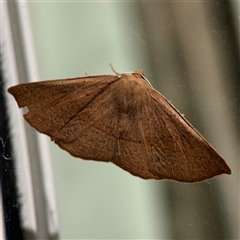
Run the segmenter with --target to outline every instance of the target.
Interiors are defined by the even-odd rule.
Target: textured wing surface
[[[222,158],[194,128],[187,121],[160,93],[153,89],[148,89],[149,101],[148,107],[146,107],[146,116],[148,116],[144,125],[148,125],[150,135],[146,134],[147,141],[149,144],[149,152],[151,152],[151,161],[148,162],[149,169],[152,174],[161,178],[174,179],[180,181],[191,182],[204,180],[223,173],[231,173],[230,169]]]

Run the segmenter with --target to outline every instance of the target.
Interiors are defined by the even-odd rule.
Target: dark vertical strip
[[[227,68],[230,76],[226,81],[230,81],[231,88],[226,89],[226,93],[227,91],[231,97],[231,104],[234,114],[233,123],[238,133],[237,136],[239,137],[238,140],[240,140],[240,120],[239,116],[240,112],[240,70],[239,65],[240,67],[240,57],[239,59],[240,51],[237,33],[240,26],[240,22],[235,20],[233,10],[231,6],[232,3],[227,1],[225,3],[224,1],[219,4],[216,0],[216,2],[207,2],[208,11],[213,15],[213,19],[218,19],[218,22],[212,20],[212,27],[216,27],[215,25],[219,24],[223,30],[220,32],[222,39],[221,43],[223,47],[227,45],[227,53],[225,58],[225,62],[229,64],[225,67]],[[240,8],[240,1],[237,6]]]
[[[20,214],[20,205],[18,201],[18,196],[16,184],[16,174],[14,166],[14,156],[12,156],[12,150],[9,123],[9,119],[7,115],[6,98],[5,100],[6,93],[4,93],[4,85],[2,69],[2,65],[0,65],[1,69],[0,70],[0,176],[2,195],[2,200],[4,216],[5,235],[7,240],[19,240],[23,239],[23,233],[21,225]]]

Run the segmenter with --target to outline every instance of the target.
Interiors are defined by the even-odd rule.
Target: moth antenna
[[[148,79],[141,73],[142,78],[152,87],[153,87]],[[116,72],[111,63],[109,64],[113,72],[118,75],[122,75],[120,73]],[[133,72],[128,72],[125,74],[131,74],[135,72]]]
[[[113,72],[117,75],[122,75],[120,73],[116,72],[111,63],[109,64]]]

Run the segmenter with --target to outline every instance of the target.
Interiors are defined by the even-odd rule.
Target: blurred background
[[[175,106],[224,158],[233,171],[232,175],[222,175],[200,183],[189,184],[167,181],[143,180],[133,176],[112,164],[81,160],[72,157],[46,138],[50,151],[50,164],[47,168],[53,178],[45,179],[40,167],[31,167],[29,191],[25,191],[24,195],[33,195],[35,227],[22,223],[24,239],[175,239],[239,239],[239,139],[240,133],[239,112],[240,92],[239,69],[239,15],[240,3],[232,1],[210,1],[112,2],[53,2],[29,1],[25,3],[15,2],[3,2],[3,27],[2,54],[5,54],[7,42],[12,40],[14,60],[3,56],[3,74],[7,87],[13,84],[7,72],[11,66],[11,62],[15,62],[16,80],[22,82],[84,76],[86,72],[90,75],[113,74],[109,66],[111,62],[116,71],[121,73],[143,69],[145,75],[152,84],[156,88]],[[28,126],[23,124],[26,133],[26,148],[32,165],[47,160],[40,156],[46,147],[36,151],[35,141],[29,141],[36,131]],[[39,207],[47,198],[51,195],[53,210],[54,228],[47,226],[50,217]],[[10,118],[20,113],[14,100],[10,99],[12,107],[9,111]],[[28,218],[28,214],[21,208],[20,219]],[[31,38],[26,36],[26,31],[31,34],[32,42],[27,42]],[[24,58],[30,46],[30,57]],[[16,122],[9,127],[16,128],[20,124]],[[46,195],[38,195],[43,187]],[[16,171],[17,178],[24,173]],[[49,184],[40,182],[50,180]],[[52,185],[51,189],[47,189],[47,185]],[[15,140],[13,148],[17,149]],[[11,35],[5,32],[9,29]],[[16,161],[22,161],[16,156]],[[17,181],[18,186],[22,184]]]

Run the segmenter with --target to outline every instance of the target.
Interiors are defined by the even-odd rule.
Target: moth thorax
[[[116,107],[118,110],[120,114],[133,116],[138,113],[141,112],[146,93],[144,88],[135,81],[131,81],[127,83],[129,84],[124,84],[124,81],[121,89],[123,94],[118,94],[116,97]]]

